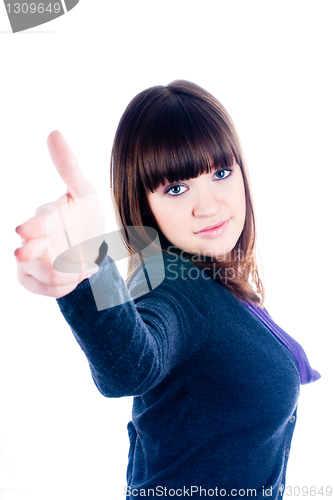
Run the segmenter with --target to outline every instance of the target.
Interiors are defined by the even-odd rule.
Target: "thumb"
[[[94,193],[95,189],[89,182],[82,172],[78,163],[72,151],[61,133],[57,130],[50,133],[47,139],[47,144],[51,158],[55,166],[58,173],[66,185],[67,186],[68,194],[74,199]]]

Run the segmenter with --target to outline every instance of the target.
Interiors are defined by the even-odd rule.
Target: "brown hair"
[[[179,252],[166,239],[160,230],[147,203],[147,192],[153,192],[161,183],[195,178],[204,173],[209,173],[213,166],[217,168],[228,168],[236,161],[240,167],[243,177],[246,201],[246,214],[244,228],[228,260],[220,261],[202,256],[194,260],[194,255],[181,253],[201,268],[211,269],[206,272],[240,300],[263,306],[264,298],[264,288],[258,272],[256,261],[256,241],[255,218],[248,171],[239,138],[233,123],[227,112],[220,102],[204,89],[193,83],[179,79],[166,86],[155,86],[140,92],[128,105],[119,123],[113,144],[111,162],[111,186],[115,204],[120,217],[118,224],[125,243],[130,252],[128,271],[128,279],[139,263],[134,250],[130,245],[128,231],[129,226],[136,226],[140,234],[140,238],[145,238],[144,226],[152,227],[158,231],[163,252]]]

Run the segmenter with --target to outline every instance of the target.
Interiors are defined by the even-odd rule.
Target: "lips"
[[[218,222],[211,225],[207,226],[199,231],[194,234],[198,234],[215,229],[217,229],[221,226],[227,222],[228,222],[229,218],[228,220],[222,221],[218,221]]]

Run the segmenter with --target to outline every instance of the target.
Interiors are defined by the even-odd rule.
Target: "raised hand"
[[[98,250],[104,238],[105,228],[105,220],[102,207],[95,189],[84,176],[70,148],[59,131],[54,131],[48,136],[47,143],[50,155],[58,173],[67,186],[67,192],[57,200],[41,206],[35,211],[35,215],[16,228],[16,232],[22,237],[22,247],[16,249],[14,253],[17,261],[18,272],[17,277],[20,284],[29,291],[37,294],[60,298],[74,290],[78,284],[92,274],[91,270],[98,271],[98,266],[94,263],[99,254]],[[58,272],[53,266],[55,259],[60,255],[64,255],[63,260],[58,261]],[[85,246],[85,252],[81,251],[81,242],[89,242]]]

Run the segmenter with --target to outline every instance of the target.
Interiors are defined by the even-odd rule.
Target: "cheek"
[[[170,219],[168,212],[166,209],[164,201],[162,198],[154,194],[147,197],[147,202],[153,216],[157,224],[162,232],[165,233],[168,228],[169,224],[168,223]]]
[[[228,207],[233,218],[241,221],[245,218],[246,210],[246,200],[244,190],[242,185],[242,190],[239,186],[235,186],[237,187],[229,192],[227,197],[226,194],[223,200],[224,204]]]
[[[176,203],[171,203],[170,200],[165,197],[159,193],[154,193],[147,197],[147,202],[156,221],[160,225],[166,225],[169,221],[173,224],[180,214],[179,208]]]
[[[155,194],[149,194],[147,197],[147,204],[150,210],[153,217],[157,223],[159,223],[160,215],[159,205],[158,200]]]
[[[246,211],[246,198],[244,190],[244,188],[240,194],[240,212],[241,216],[245,221]]]
[[[236,187],[236,190],[234,196],[236,210],[240,217],[240,219],[244,220],[246,215],[246,198],[243,179],[241,172],[240,171],[240,176],[238,184]]]
[[[170,234],[171,230],[173,232],[181,228],[185,225],[184,220],[183,222],[182,211],[180,214],[180,210],[171,209],[171,207],[166,207],[165,209],[160,211],[158,215],[157,221],[160,228],[162,232]]]

